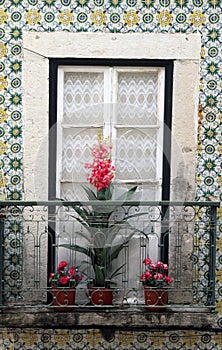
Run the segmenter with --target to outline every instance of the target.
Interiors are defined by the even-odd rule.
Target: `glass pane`
[[[151,124],[149,125],[157,124],[157,113],[158,91],[158,72],[118,72],[118,85],[117,108],[117,124],[134,125],[144,125]]]
[[[64,72],[64,123],[68,123],[76,125],[87,124],[99,123],[103,123],[104,85],[104,77],[103,73],[89,72]]]
[[[78,130],[80,129],[69,128],[67,129],[63,129],[63,146],[62,169],[62,179],[68,180],[74,182],[85,182],[87,177],[87,171],[84,167],[85,163],[92,161],[91,152],[90,148],[97,142],[97,137],[99,129],[95,128],[91,129],[90,128]]]
[[[132,179],[139,179],[143,180],[147,179],[151,180],[155,180],[157,176],[157,141],[157,129],[148,129],[142,131],[138,129],[133,129],[129,130],[117,130],[116,161],[117,172],[116,177],[121,180]]]
[[[66,199],[64,200],[77,201],[81,200],[83,201],[87,201],[88,199],[84,190],[82,186],[89,186],[89,183],[85,182],[85,178],[81,183],[72,182],[67,183],[63,183],[61,187],[61,198]]]

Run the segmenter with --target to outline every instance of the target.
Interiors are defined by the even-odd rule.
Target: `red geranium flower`
[[[49,278],[49,282],[52,286],[57,287],[63,287],[65,286],[76,287],[83,278],[83,276],[78,273],[79,267],[74,266],[68,267],[68,263],[65,261],[61,261],[58,266],[57,268],[57,272],[55,273],[50,273]]]
[[[66,261],[61,261],[58,266],[58,271],[64,270],[65,267],[69,265],[68,264]]]
[[[76,274],[76,268],[77,267],[73,266],[68,270],[68,274],[70,277],[74,277]]]
[[[164,279],[167,284],[173,283],[171,282],[173,281],[172,277],[168,276],[165,276],[165,279]]]
[[[140,279],[144,286],[156,287],[160,288],[165,287],[169,285],[173,282],[173,278],[167,275],[168,267],[169,266],[161,261],[157,261],[156,263],[152,263],[152,260],[149,258],[145,258],[143,261],[146,267],[144,272],[140,277]]]
[[[59,280],[59,283],[63,285],[69,284],[68,283],[70,278],[67,276],[61,276]]]
[[[157,280],[162,280],[163,278],[163,274],[159,273],[158,272],[155,276],[154,274],[154,279]]]
[[[144,264],[146,265],[150,265],[152,262],[153,261],[149,258],[145,258],[143,261]]]
[[[147,280],[151,278],[152,277],[152,273],[151,273],[148,271],[146,271],[145,274],[145,279]]]

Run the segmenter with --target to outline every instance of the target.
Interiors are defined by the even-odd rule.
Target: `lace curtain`
[[[81,199],[82,195],[81,185],[86,182],[87,172],[84,168],[84,164],[91,161],[90,152],[90,147],[96,142],[99,129],[103,129],[105,136],[109,135],[113,146],[113,158],[117,169],[116,178],[123,186],[125,181],[131,182],[137,180],[155,196],[156,187],[160,177],[158,153],[162,146],[159,142],[160,125],[159,120],[159,84],[158,71],[135,70],[130,71],[128,66],[125,72],[123,68],[119,69],[108,68],[100,71],[83,71],[69,71],[64,73],[63,100],[62,141],[62,159],[60,173],[60,196],[69,199]]]

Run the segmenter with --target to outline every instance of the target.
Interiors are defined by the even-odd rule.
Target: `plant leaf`
[[[97,200],[97,197],[93,190],[92,190],[87,186],[83,186],[82,184],[82,187],[85,191],[89,200]]]
[[[112,198],[113,191],[114,187],[112,182],[108,185],[110,186],[106,189],[105,194],[105,200],[111,200]]]
[[[66,244],[62,244],[59,246],[65,248],[80,252],[81,253],[85,254],[85,255],[90,257],[92,260],[92,262],[94,258],[94,254],[92,250],[93,249],[87,249],[81,246],[77,245]]]
[[[114,271],[112,273],[110,276],[110,280],[111,279],[117,276],[122,274],[123,273],[119,271],[127,264],[123,264]]]
[[[118,196],[117,200],[124,200],[124,201],[134,194],[136,191],[138,187],[139,186],[135,186],[133,187],[124,193],[119,197]]]
[[[105,284],[105,277],[106,273],[105,272],[105,268],[104,266],[100,266],[96,264],[95,264],[94,268],[95,274],[95,285],[98,286],[104,286]]]

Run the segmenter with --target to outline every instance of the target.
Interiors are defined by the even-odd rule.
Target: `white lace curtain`
[[[59,101],[62,105],[62,111],[58,125],[61,129],[57,135],[61,135],[58,144],[60,153],[62,158],[61,167],[58,172],[58,187],[60,191],[59,196],[68,199],[77,199],[82,197],[81,185],[86,181],[86,171],[83,164],[91,161],[90,148],[97,140],[98,131],[102,128],[105,136],[110,136],[113,147],[113,158],[117,171],[115,179],[122,184],[137,181],[143,185],[143,189],[149,192],[153,200],[157,199],[156,194],[161,184],[162,142],[162,114],[161,99],[163,94],[161,90],[162,82],[160,78],[160,68],[125,68],[121,67],[111,68],[107,67],[77,68],[73,67],[63,71],[62,77],[59,88],[61,92]]]

